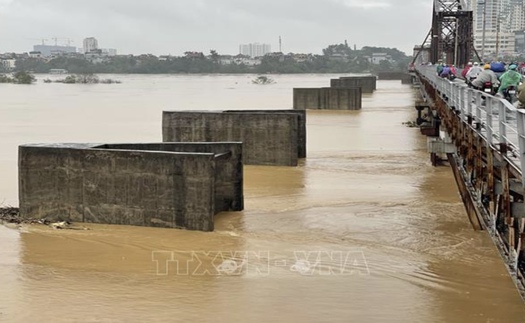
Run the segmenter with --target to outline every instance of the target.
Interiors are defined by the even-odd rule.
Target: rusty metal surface
[[[471,222],[475,230],[487,230],[498,248],[503,259],[522,296],[525,300],[525,222],[524,191],[525,185],[522,169],[525,146],[525,114],[502,100],[468,88],[459,83],[433,78],[430,69],[419,68],[418,75],[421,83],[432,104],[431,108],[441,122],[442,128],[450,137],[457,148],[457,153],[447,155],[458,184],[458,188]],[[437,156],[432,155],[431,159],[433,164]],[[432,132],[427,129],[426,133]]]
[[[434,0],[433,16],[431,34],[431,60],[434,64],[439,60],[443,60],[448,64],[455,64],[459,66],[464,66],[473,57],[474,51],[473,20],[473,12],[466,10],[467,7],[464,1]]]

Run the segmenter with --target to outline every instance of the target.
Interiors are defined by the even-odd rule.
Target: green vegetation
[[[31,84],[36,81],[35,77],[31,74],[24,71],[19,71],[17,72],[16,72],[11,76],[0,74],[0,83],[25,84]]]
[[[121,81],[109,79],[100,79],[97,75],[90,73],[84,74],[69,75],[64,79],[56,80],[55,83],[74,84],[100,84],[98,83],[105,84],[120,84]],[[47,79],[43,82],[50,83],[53,81]]]
[[[229,65],[225,63],[222,56],[212,49],[207,57],[203,53],[187,52],[181,57],[158,57],[150,55],[110,57],[98,63],[93,63],[86,59],[61,57],[48,61],[32,58],[16,61],[16,70],[27,70],[36,73],[47,73],[51,69],[65,69],[72,73],[78,74],[109,73],[163,74],[190,73],[256,73],[260,74],[273,73],[366,73],[378,71],[405,71],[411,59],[402,52],[396,49],[377,47],[364,47],[359,50],[353,50],[346,44],[335,44],[323,49],[323,55],[268,55],[263,57],[259,65],[253,66],[241,58],[235,57]],[[377,64],[371,64],[370,57],[375,53],[383,53],[390,56],[390,60],[385,60]]]
[[[99,83],[99,77],[93,74],[79,74],[77,75],[68,75],[63,81],[62,79],[62,83],[69,84],[95,84]]]

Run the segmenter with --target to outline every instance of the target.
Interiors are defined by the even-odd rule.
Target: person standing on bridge
[[[490,64],[485,64],[483,70],[472,83],[473,87],[477,88],[478,89],[482,89],[485,83],[491,83],[492,88],[496,88],[499,84],[498,78],[494,71],[493,72],[490,68]]]

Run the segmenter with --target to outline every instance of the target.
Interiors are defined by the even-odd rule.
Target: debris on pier
[[[67,221],[56,222],[52,223],[52,222],[46,219],[25,219],[20,216],[19,208],[11,207],[0,207],[0,225],[5,225],[8,227],[13,227],[15,228],[21,225],[26,224],[32,225],[37,224],[49,226],[54,229],[59,229],[82,230],[90,230],[89,228],[83,227],[77,227],[73,226],[71,222]]]

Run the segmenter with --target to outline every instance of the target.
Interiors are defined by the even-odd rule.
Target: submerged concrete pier
[[[357,87],[352,88],[293,88],[293,107],[297,110],[358,110],[362,108],[362,97],[361,88]]]
[[[331,79],[330,84],[331,88],[361,88],[362,93],[370,94],[374,92],[377,88],[377,77],[373,75],[367,76],[359,76],[341,77],[338,79]]]
[[[241,143],[224,142],[220,143],[167,143],[145,144],[69,144],[25,145],[19,147],[19,191],[20,213],[23,218],[44,219],[52,221],[64,221],[163,227],[207,231],[214,231],[214,215],[223,211],[243,211],[243,171]]]
[[[284,110],[228,110],[224,111],[163,111],[163,142],[201,142],[238,141],[243,143],[243,159],[245,165],[298,166],[298,158],[306,158],[306,111]]]
[[[412,84],[413,80],[413,76],[406,72],[378,72],[376,77],[380,80],[401,80],[402,84]]]

